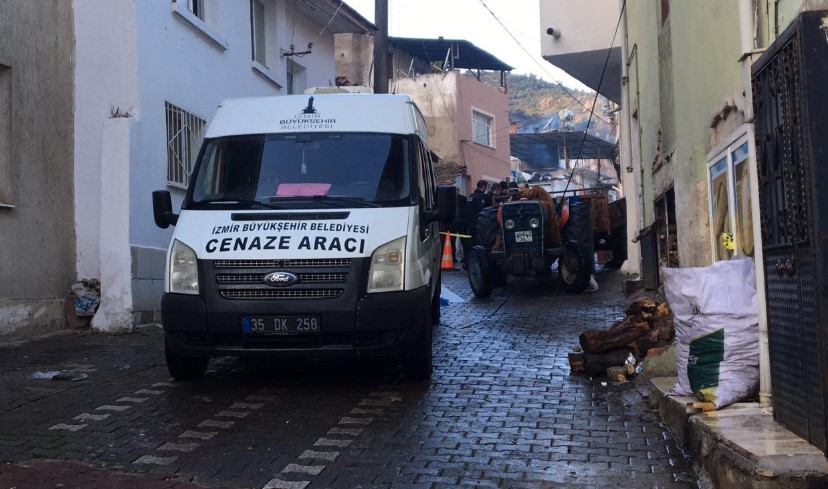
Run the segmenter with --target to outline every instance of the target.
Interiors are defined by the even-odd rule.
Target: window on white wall
[[[306,69],[301,65],[290,59],[287,62],[287,90],[288,94],[302,94],[307,87],[306,74]]]
[[[751,142],[752,134],[748,131],[740,131],[727,144],[708,156],[709,211],[710,215],[711,242],[714,261],[728,259],[737,254],[750,257],[754,257],[754,243],[751,189]]]
[[[187,0],[187,9],[195,15],[195,16],[203,21],[205,19],[204,14],[204,0]]]
[[[218,23],[217,9],[215,8],[218,4],[218,0],[173,0],[172,5],[174,13],[207,39],[208,41],[212,41],[217,47],[223,50],[228,49],[228,44],[225,38],[220,35],[217,29]]]
[[[205,124],[204,120],[168,102],[165,102],[167,139],[168,171],[168,184],[177,187],[186,188],[203,138]]]
[[[493,147],[493,134],[494,118],[487,114],[474,110],[472,112],[472,121],[473,141],[479,144],[491,147]]]
[[[4,65],[0,65],[0,207],[14,207],[14,201],[12,179],[11,154],[11,146],[12,142],[11,133],[11,118],[12,114],[11,107],[11,68]]]
[[[252,54],[253,60],[266,67],[268,66],[266,52],[266,48],[265,11],[265,7],[260,0],[251,0],[251,26],[252,48]]]

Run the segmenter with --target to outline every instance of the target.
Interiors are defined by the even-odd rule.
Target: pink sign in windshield
[[[309,196],[326,195],[332,185],[328,183],[285,183],[279,185],[275,196],[282,197]]]

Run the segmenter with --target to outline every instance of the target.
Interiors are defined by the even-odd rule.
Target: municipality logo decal
[[[314,97],[311,96],[308,101],[308,105],[303,109],[302,113],[305,114],[313,114],[317,113],[317,110],[313,107]]]
[[[336,122],[336,118],[326,118],[322,116],[314,106],[314,97],[310,96],[308,100],[308,104],[303,108],[301,112],[288,119],[281,119],[279,122],[281,131],[318,129],[334,129]]]

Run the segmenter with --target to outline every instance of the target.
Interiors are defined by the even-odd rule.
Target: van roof
[[[206,132],[206,138],[252,134],[307,132],[366,132],[408,134],[419,133],[425,139],[426,127],[418,127],[415,106],[410,96],[393,94],[350,94],[315,94],[238,98],[226,99],[220,105]]]

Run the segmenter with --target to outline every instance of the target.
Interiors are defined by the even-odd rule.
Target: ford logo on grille
[[[275,287],[283,287],[290,286],[298,282],[298,278],[295,274],[287,272],[272,272],[264,276],[263,280],[265,284]]]

